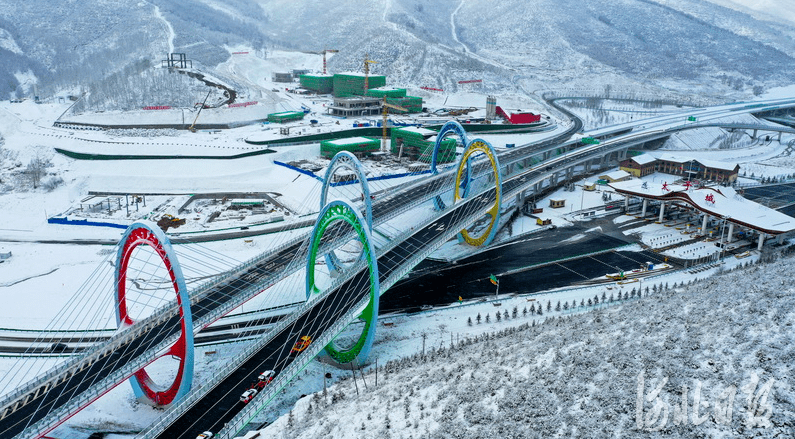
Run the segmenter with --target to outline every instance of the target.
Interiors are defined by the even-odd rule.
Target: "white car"
[[[271,382],[274,378],[276,374],[274,370],[266,370],[258,376],[258,381],[264,381],[266,385],[267,384]]]
[[[196,439],[209,439],[213,437],[214,435],[213,433],[209,431],[206,431],[198,435]]]
[[[257,389],[253,388],[244,392],[240,398],[241,399],[239,400],[245,404],[249,403],[257,393]]]

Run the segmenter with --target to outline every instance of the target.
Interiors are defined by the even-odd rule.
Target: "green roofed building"
[[[333,90],[333,75],[327,74],[304,74],[299,76],[301,87],[315,92],[319,94],[330,94]]]
[[[267,119],[270,122],[283,123],[303,119],[305,115],[303,112],[297,111],[288,111],[284,112],[268,114]]]
[[[341,151],[347,151],[359,157],[369,156],[371,154],[380,150],[381,141],[379,140],[366,137],[355,137],[324,141],[321,142],[320,148],[322,156],[329,159]]]
[[[402,98],[406,96],[406,89],[395,88],[387,87],[381,87],[379,88],[371,88],[368,92],[367,96],[378,97],[382,98],[385,96],[388,98]]]
[[[433,151],[437,137],[437,131],[424,128],[414,127],[406,127],[404,128],[392,128],[391,133],[391,142],[390,149],[393,154],[427,163],[431,163]],[[453,138],[447,138],[442,141],[437,158],[437,163],[446,163],[453,162],[456,157],[456,140]]]
[[[333,94],[337,97],[341,97],[360,96],[365,94],[365,73],[348,72],[333,75]],[[369,75],[368,80],[368,89],[383,87],[386,85],[386,77],[382,75]]]

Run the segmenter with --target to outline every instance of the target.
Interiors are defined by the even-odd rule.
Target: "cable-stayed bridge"
[[[461,126],[450,125],[445,128],[459,135],[466,149],[454,169],[438,170],[434,153],[431,175],[409,184],[377,192],[374,204],[363,168],[354,157],[338,156],[329,167],[321,196],[322,208],[311,236],[294,236],[248,262],[235,265],[188,292],[179,264],[166,236],[145,224],[132,226],[120,243],[114,268],[115,313],[120,329],[108,340],[64,362],[4,396],[0,408],[0,437],[39,437],[132,375],[135,393],[171,409],[141,437],[193,437],[207,429],[223,437],[232,437],[322,350],[340,363],[365,361],[373,337],[378,308],[378,297],[442,244],[457,235],[470,245],[488,245],[497,232],[504,199],[522,203],[527,191],[555,184],[558,179],[623,159],[627,147],[657,137],[661,131],[628,133],[585,147],[577,141],[564,141],[578,126],[550,140],[498,153],[485,140],[468,140]],[[268,333],[239,353],[216,377],[191,391],[193,334],[267,289],[274,297],[300,285],[309,300],[277,324]],[[166,265],[160,281],[170,286],[177,297],[140,320],[132,317],[125,300],[134,280],[128,271],[137,262],[129,256],[139,246],[151,247],[150,256]],[[361,200],[330,200],[328,192],[334,171],[341,167],[356,173],[361,188]],[[142,369],[165,354],[180,361],[179,372],[171,385],[156,387]],[[256,383],[257,374],[271,368],[278,374],[247,406],[237,402],[243,389]],[[352,320],[365,320],[363,333],[349,346],[338,346],[332,341]],[[305,335],[314,341],[302,352],[290,355],[294,344]],[[353,248],[356,256],[345,262],[334,252]],[[419,209],[425,213],[411,222],[404,218]]]

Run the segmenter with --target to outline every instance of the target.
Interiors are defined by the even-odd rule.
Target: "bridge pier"
[[[756,129],[753,130],[752,139],[755,140],[757,139],[757,136],[758,130]]]

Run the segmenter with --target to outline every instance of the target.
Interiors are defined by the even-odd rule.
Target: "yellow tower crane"
[[[383,99],[382,111],[383,115],[382,130],[382,151],[385,152],[388,150],[387,145],[387,123],[388,109],[392,109],[400,111],[409,112],[406,108],[399,106],[386,103],[386,96],[384,96]],[[401,146],[398,158],[402,157],[402,144]]]
[[[367,93],[369,89],[369,80],[370,64],[374,64],[378,62],[369,59],[369,54],[365,53],[364,66],[364,72],[365,76],[364,85],[364,95],[367,95]]]
[[[330,49],[325,49],[322,51],[303,51],[303,53],[313,54],[318,55],[322,55],[323,63],[323,74],[325,75],[327,72],[327,61],[326,54],[329,53],[338,53],[339,51],[340,50]]]

